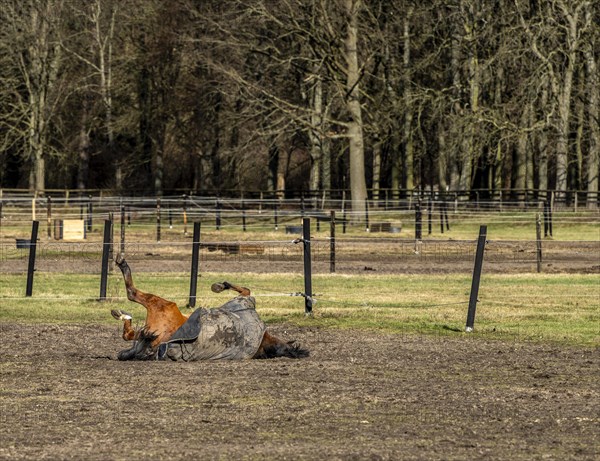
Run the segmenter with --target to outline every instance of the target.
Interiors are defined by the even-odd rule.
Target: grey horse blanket
[[[263,338],[266,328],[255,311],[255,298],[240,296],[228,302],[219,308],[210,309],[198,308],[188,319],[171,337],[168,341],[159,347],[158,359],[166,359],[188,361],[232,359],[250,359],[257,353]]]

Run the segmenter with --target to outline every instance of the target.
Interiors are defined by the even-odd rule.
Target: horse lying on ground
[[[118,355],[118,360],[181,360],[185,361],[227,359],[272,358],[277,357],[303,358],[309,355],[308,351],[291,342],[286,342],[270,334],[256,312],[254,299],[247,288],[235,286],[226,282],[213,284],[212,290],[217,293],[229,288],[241,294],[219,308],[211,309],[199,308],[190,315],[183,314],[175,303],[152,294],[142,292],[134,286],[130,268],[122,256],[118,255],[115,261],[123,275],[129,300],[143,305],[147,312],[145,324],[141,329],[135,330],[132,325],[132,316],[121,310],[111,310],[113,317],[124,322],[122,337],[127,341],[134,341],[132,348],[121,351]]]

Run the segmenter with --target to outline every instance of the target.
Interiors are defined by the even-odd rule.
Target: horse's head
[[[158,347],[153,347],[152,344],[158,336],[158,335],[143,328],[139,333],[138,339],[133,344],[132,348],[123,350],[118,353],[118,360],[122,361],[131,360],[156,360],[158,357]]]

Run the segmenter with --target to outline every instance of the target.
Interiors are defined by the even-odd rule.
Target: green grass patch
[[[257,299],[257,309],[266,323],[287,323],[304,326],[351,329],[372,329],[390,332],[413,334],[456,335],[464,331],[471,281],[470,275],[317,275],[312,279],[316,302],[312,318],[304,316],[304,298],[292,294],[303,291],[303,276],[295,274],[236,274],[233,280],[231,274],[204,273],[199,284],[198,305],[215,308],[229,299],[231,293],[214,294],[209,289],[211,282],[226,280],[251,288]],[[593,274],[519,274],[515,275],[483,275],[473,338],[516,339],[596,346],[600,346],[600,278]],[[89,323],[114,324],[109,310],[117,307],[130,311],[139,322],[143,322],[144,308],[125,299],[125,290],[120,274],[110,274],[108,288],[109,301],[98,303],[99,281],[98,275],[38,273],[35,278],[33,298],[24,298],[26,276],[7,274],[0,275],[0,322]],[[154,274],[140,273],[135,276],[136,286],[177,302],[185,313],[189,286],[188,276],[184,274]]]

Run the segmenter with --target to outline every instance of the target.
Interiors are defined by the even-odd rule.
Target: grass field
[[[475,239],[480,225],[488,225],[488,234],[495,239],[508,240],[534,240],[536,236],[536,219],[539,213],[532,211],[506,211],[502,212],[450,210],[448,216],[450,229],[441,234],[439,216],[436,211],[432,215],[432,233],[428,235],[428,213],[424,211],[422,217],[423,237],[435,239]],[[230,210],[223,213],[220,230],[216,231],[214,214],[209,210],[195,216],[190,212],[186,229],[191,234],[194,221],[202,221],[202,235],[209,240],[269,240],[286,239],[285,225],[301,225],[301,218],[298,210],[291,215],[278,215],[278,230],[275,230],[273,210],[265,210],[260,214],[255,210],[247,216],[247,231],[242,233],[242,220],[239,212]],[[553,215],[553,239],[561,241],[600,241],[600,213],[596,210],[577,211],[556,211]],[[364,221],[354,224],[349,223],[343,235],[342,231],[342,215],[339,211],[336,215],[338,237],[370,237],[377,238],[388,236],[400,238],[414,239],[415,229],[415,211],[386,211],[372,209],[369,218],[371,224],[378,222],[388,222],[395,226],[402,226],[400,234],[367,233]],[[31,230],[30,215],[25,211],[4,206],[2,224],[0,228],[0,239],[29,238]],[[128,239],[142,237],[151,241],[156,236],[156,225],[155,212],[151,209],[139,214],[133,213],[130,224],[126,226]],[[172,220],[173,225],[170,229],[166,211],[162,213],[161,236],[163,240],[176,240],[182,238],[184,227],[181,216],[177,213]],[[88,234],[88,239],[101,241],[103,220],[107,218],[108,213],[95,213],[93,223],[93,232]],[[65,208],[55,208],[53,218],[68,216],[72,219],[79,216],[79,209]],[[319,237],[329,236],[329,222],[320,222],[320,232],[316,231],[316,219],[313,217],[312,232]],[[39,237],[47,236],[47,222],[41,210],[38,217],[40,222]],[[115,213],[115,237],[118,238],[120,219]]]
[[[416,275],[316,275],[312,281],[316,300],[313,317],[304,316],[304,298],[289,295],[303,290],[303,280],[300,274],[257,274],[239,273],[234,282],[251,288],[256,297],[259,314],[269,323],[287,323],[303,326],[373,329],[406,334],[458,335],[464,330],[471,282],[471,276],[458,274],[420,276]],[[474,336],[490,339],[515,339],[595,346],[600,345],[600,280],[596,274],[531,274],[499,275],[483,275],[481,284]],[[141,321],[145,315],[142,307],[126,300],[124,287],[119,274],[112,274],[109,279],[108,296],[112,299],[103,303],[93,300],[99,289],[99,276],[72,274],[36,274],[33,298],[24,298],[25,276],[4,273],[0,279],[0,321],[44,323],[113,323],[109,310],[118,306],[133,313],[135,318]],[[187,305],[188,276],[184,274],[158,274],[144,273],[136,276],[136,286],[175,301],[181,306]],[[205,273],[199,283],[198,306],[217,307],[228,299],[229,293],[217,295],[209,291],[209,284],[229,278],[227,274]]]

